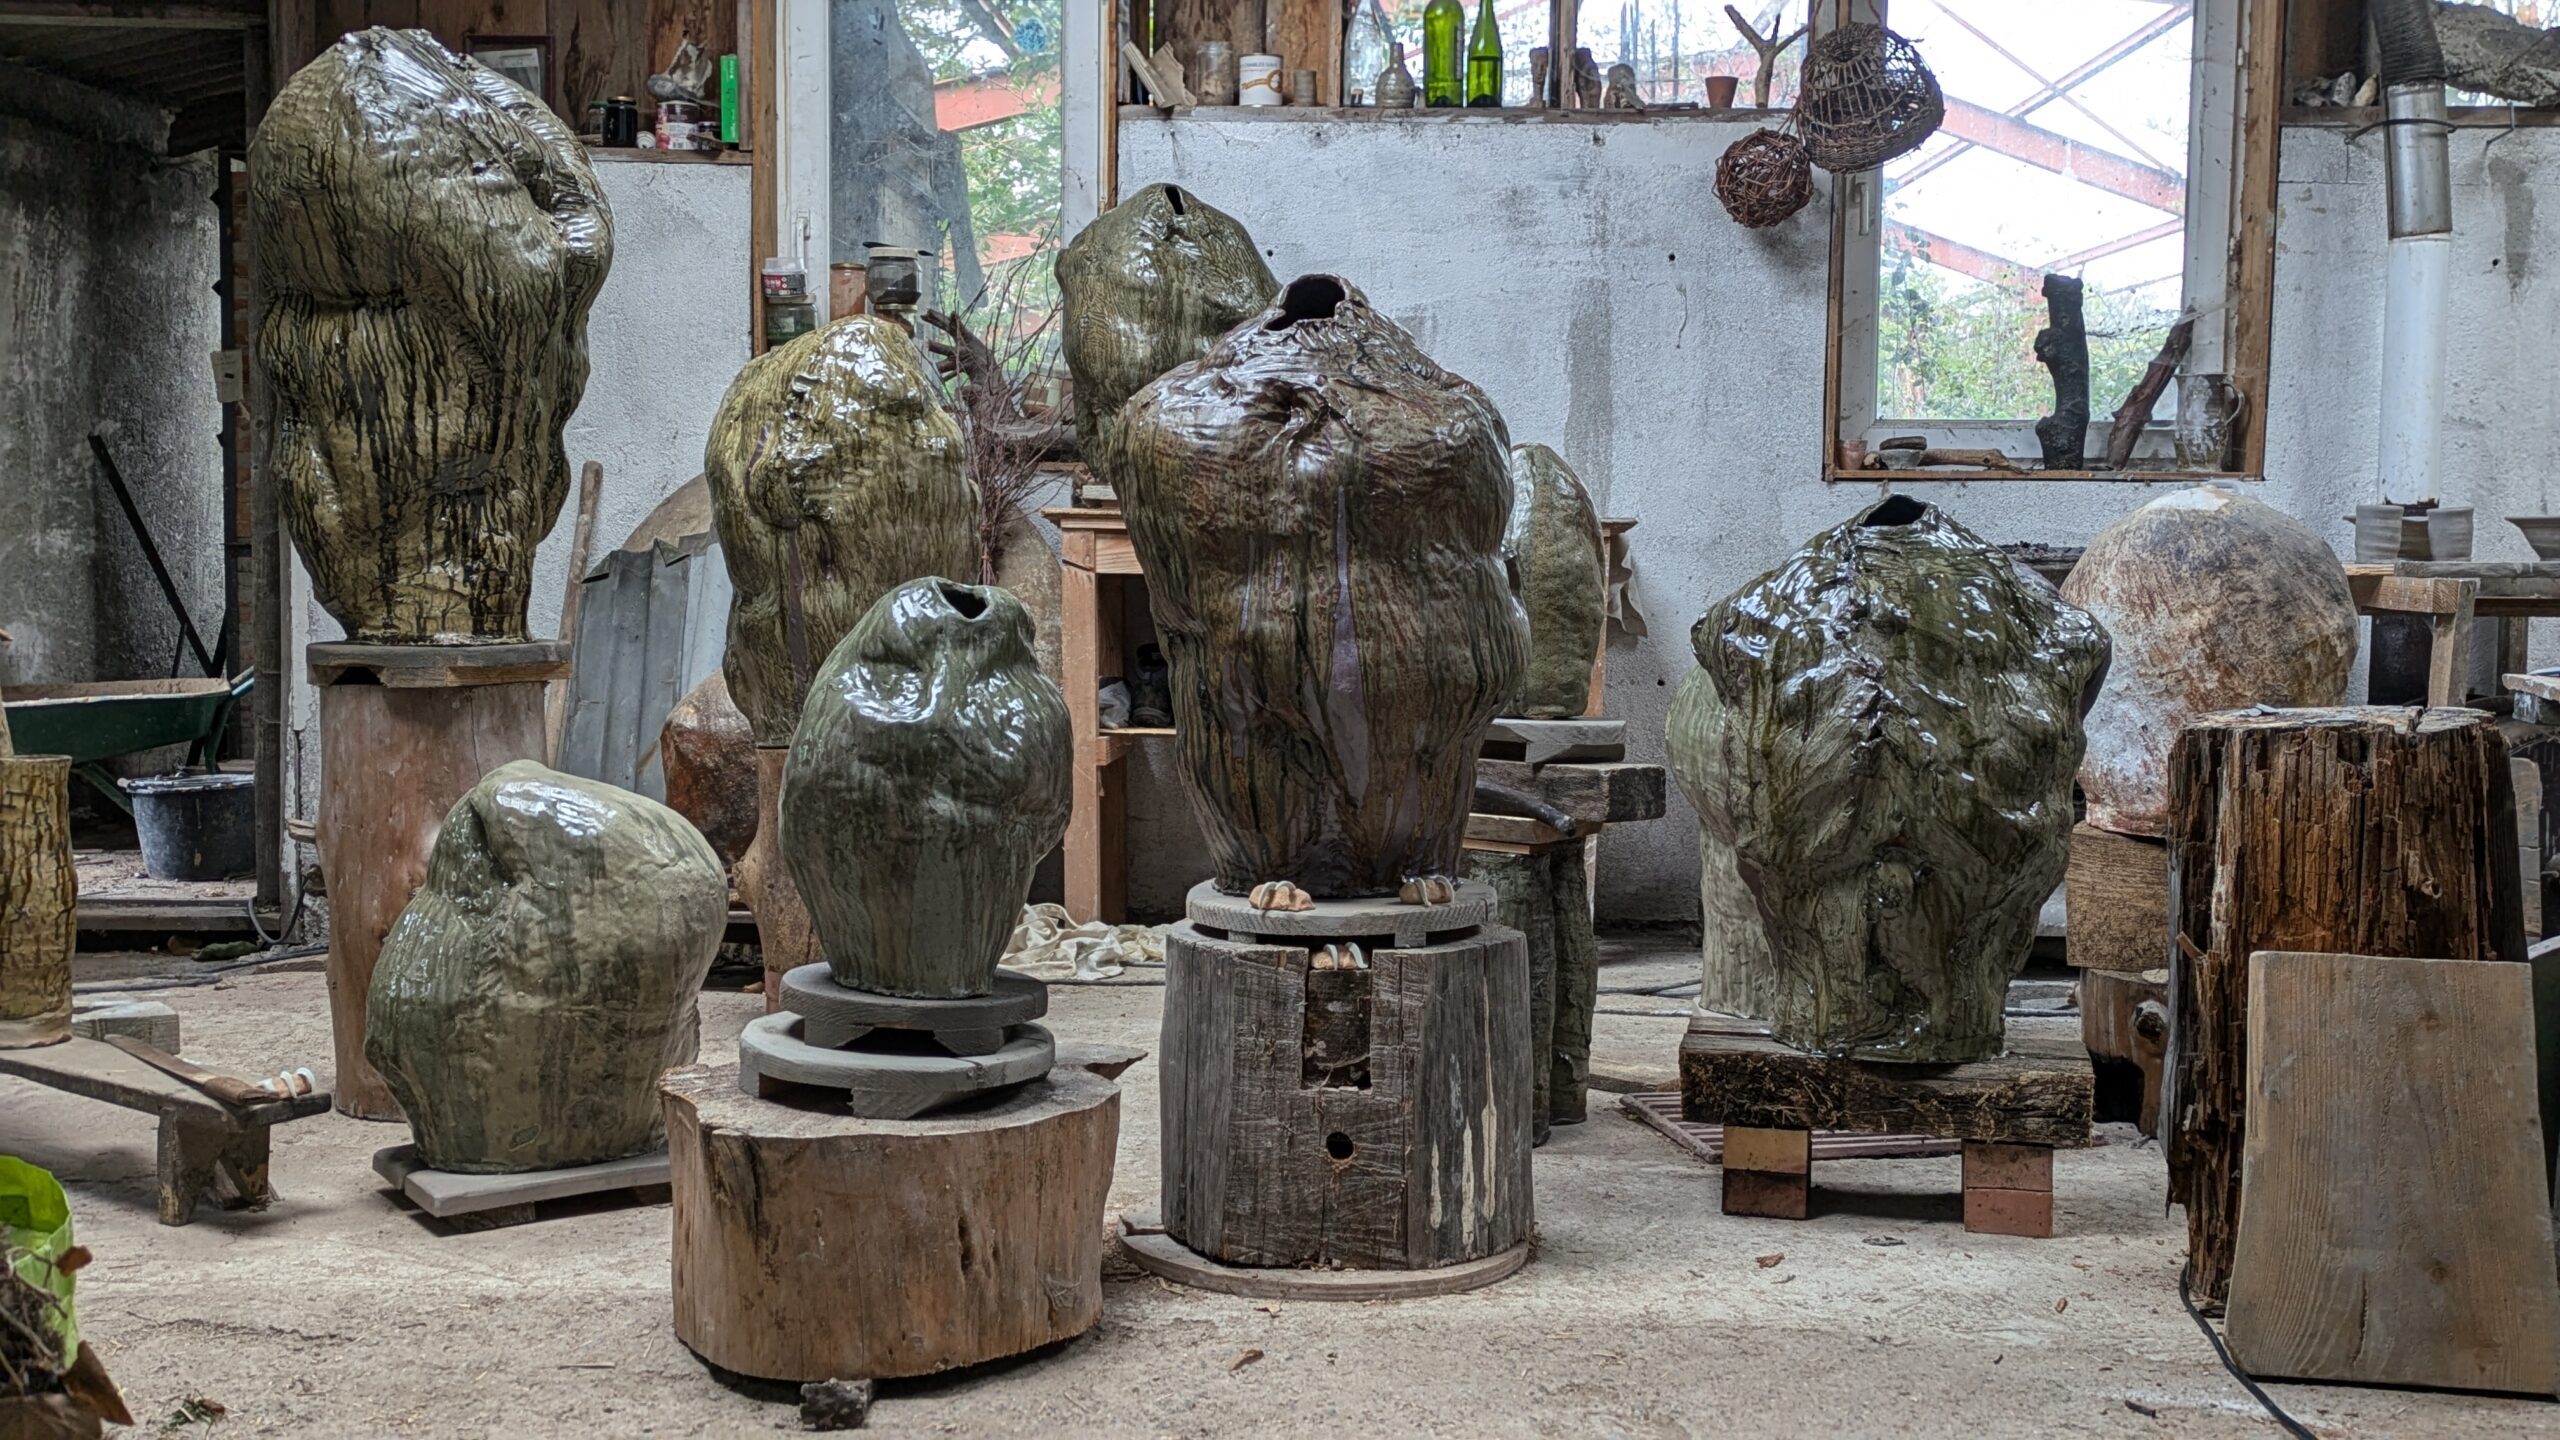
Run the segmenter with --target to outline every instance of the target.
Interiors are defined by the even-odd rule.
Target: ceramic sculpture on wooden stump
[[[2108,638],[2096,622],[1942,512],[1903,496],[1871,506],[1708,611],[1692,640],[1723,711],[1723,796],[1701,813],[1729,824],[1737,874],[1763,916],[1773,979],[1764,992],[1774,1038],[1800,1050],[1864,1060],[1951,1064],[1999,1054],[2007,983],[2027,960],[2041,906],[2063,876],[2072,782],[2083,748],[2081,720],[2107,670]]]
[[[68,799],[71,760],[64,756],[18,755],[8,749],[5,719],[0,719],[0,1048],[24,1048],[53,1044],[69,1037],[73,1000],[72,966],[77,902]]]
[[[964,468],[964,441],[912,336],[877,315],[858,315],[838,321],[750,360],[728,390],[713,420],[704,463],[723,554],[734,587],[724,667],[732,700],[745,716],[758,748],[759,830],[738,868],[739,890],[757,921],[766,961],[769,1004],[778,997],[780,974],[817,958],[814,935],[782,856],[776,818],[785,754],[818,667],[850,627],[888,590],[920,576],[974,574],[979,497]]]
[[[1607,619],[1606,543],[1595,508],[1579,477],[1547,446],[1529,443],[1511,450],[1512,508],[1502,547],[1526,615],[1529,647],[1520,694],[1506,713],[1539,721],[1584,715],[1589,703],[1592,672]]]
[[[425,882],[385,942],[369,1000],[368,1053],[410,1119],[420,1160],[435,1170],[467,1174],[562,1170],[646,1154],[663,1146],[657,1083],[666,1070],[693,1060],[698,1037],[697,998],[727,923],[726,882],[715,854],[690,823],[661,804],[616,788],[518,760],[494,770],[458,803],[439,831]]]
[[[611,261],[611,221],[601,190],[576,138],[539,98],[419,31],[372,29],[348,35],[284,84],[250,146],[248,217],[262,307],[256,347],[270,472],[318,600],[359,644],[522,642],[536,544],[554,525],[570,484],[562,431],[588,380],[585,321]]]
[[[1231,329],[1263,311],[1279,287],[1252,239],[1239,222],[1176,185],[1150,184],[1089,224],[1060,252],[1054,266],[1063,305],[1061,344],[1073,381],[1074,416],[1081,455],[1104,478],[1117,485],[1116,439],[1123,405],[1139,389],[1177,366],[1201,358]]]
[[[1068,822],[1070,733],[1063,694],[1037,667],[1031,619],[1009,592],[928,577],[885,594],[835,648],[805,706],[785,770],[779,835],[795,884],[809,911],[824,959],[782,977],[782,1012],[753,1021],[741,1041],[741,1082],[754,1094],[804,1084],[846,1093],[856,1114],[898,1119],[1049,1072],[1054,1046],[1034,1020],[1045,1010],[1045,986],[997,968],[1040,859],[1056,847]]]
[[[1501,416],[1478,388],[1438,366],[1339,276],[1299,277],[1263,315],[1139,392],[1124,409],[1122,498],[1168,660],[1182,773],[1204,832],[1216,885],[1234,895],[1282,881],[1315,898],[1396,895],[1410,878],[1453,875],[1486,723],[1516,694],[1525,662],[1526,624],[1499,555],[1511,498],[1509,447]]]

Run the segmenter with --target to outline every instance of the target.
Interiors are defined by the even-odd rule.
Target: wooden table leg
[[[197,1206],[209,1197],[223,1208],[262,1207],[273,1197],[268,1181],[270,1130],[262,1126],[236,1130],[171,1116],[162,1118],[158,1133],[157,1179],[160,1223],[174,1227],[188,1224]]]

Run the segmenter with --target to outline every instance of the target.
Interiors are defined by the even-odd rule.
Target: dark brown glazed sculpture
[[[1775,1038],[1801,1049],[1873,1060],[1958,1063],[2000,1053],[2006,985],[2026,960],[2042,904],[2062,878],[2085,715],[2108,669],[2109,639],[2095,621],[1937,509],[1895,496],[1814,539],[1787,562],[1716,605],[1696,624],[1692,643],[1721,709],[1723,767],[1684,765],[1685,778],[1725,788],[1721,804],[1701,805],[1703,821],[1728,826],[1738,879],[1757,897],[1774,976],[1746,990],[1765,1005]]]
[[[1062,250],[1054,264],[1064,306],[1062,347],[1071,373],[1079,451],[1096,472],[1116,484],[1118,463],[1111,455],[1122,406],[1139,389],[1176,366],[1205,356],[1220,336],[1264,310],[1279,287],[1243,225],[1174,185],[1150,185],[1093,221]]]
[[[781,840],[792,878],[811,915],[832,975],[845,986],[889,995],[948,999],[991,994],[998,962],[1020,917],[1034,868],[1062,839],[1071,809],[1072,738],[1063,693],[1037,667],[1031,618],[1009,592],[930,578],[905,583],[880,599],[830,654],[794,736],[781,799]]]
[[[888,590],[921,576],[976,573],[979,491],[965,473],[963,436],[913,338],[886,319],[860,314],[833,323],[750,360],[728,390],[714,419],[704,461],[717,527],[734,590],[725,667],[731,694],[761,747],[789,744],[818,666],[852,625]]]
[[[1512,509],[1503,547],[1529,626],[1528,660],[1518,701],[1506,713],[1526,718],[1554,719],[1580,716],[1588,709],[1592,671],[1607,618],[1606,540],[1590,496],[1576,474],[1547,446],[1528,443],[1511,450]]]
[[[1264,881],[1291,881],[1316,897],[1395,895],[1406,877],[1454,871],[1484,726],[1517,691],[1526,653],[1525,621],[1499,555],[1511,494],[1507,433],[1499,413],[1476,386],[1440,368],[1339,276],[1309,275],[1291,282],[1273,306],[1211,351],[1141,390],[1123,410],[1123,502],[1170,667],[1178,747],[1221,890],[1245,894]]]
[[[438,833],[425,882],[385,939],[368,997],[366,1052],[409,1118],[421,1156],[433,1169],[477,1173],[557,1169],[644,1154],[663,1145],[656,1080],[697,1053],[697,998],[727,925],[727,884],[717,855],[682,816],[642,796],[517,760],[494,770],[455,805]]]
[[[249,224],[264,309],[256,346],[271,471],[319,601],[359,643],[522,642],[535,547],[557,519],[570,479],[561,433],[587,382],[586,316],[612,259],[611,218],[581,145],[540,100],[474,61],[448,53],[425,30],[351,33],[293,77],[273,100],[250,148]]]

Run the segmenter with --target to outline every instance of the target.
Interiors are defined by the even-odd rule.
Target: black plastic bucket
[[[130,795],[146,874],[160,880],[197,881],[219,880],[252,873],[255,867],[255,776],[247,774],[216,773],[127,779],[118,783]]]

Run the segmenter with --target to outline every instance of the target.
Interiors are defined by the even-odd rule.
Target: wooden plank
[[[333,687],[353,676],[357,681],[395,689],[444,689],[458,687],[507,685],[565,679],[569,673],[569,646],[557,640],[493,645],[375,645],[346,642],[315,643],[306,648],[307,674],[314,687]]]
[[[621,95],[643,97],[646,72],[643,64],[645,8],[625,0],[550,0],[553,58],[562,116],[576,129],[584,130],[588,103]]]
[[[2540,1125],[2535,1112],[2530,975],[2523,964],[2261,951],[2251,959],[2249,986],[2248,1136],[2226,1334],[2237,1363],[2256,1376],[2549,1394],[2560,1392],[2560,1307]]]
[[[1578,839],[1567,836],[1540,821],[1526,817],[1470,813],[1464,838],[1471,849],[1483,844],[1497,844],[1524,848],[1560,845],[1578,845]]]
[[[2170,942],[2167,847],[2161,839],[2121,835],[2085,824],[2073,827],[2065,883],[2069,964],[2077,967],[2121,971],[2140,971],[2167,966]]]
[[[1666,812],[1668,773],[1663,765],[1627,762],[1555,763],[1540,767],[1517,761],[1480,759],[1477,764],[1477,779],[1532,794],[1579,822],[1597,824],[1618,823],[1658,818]]]
[[[1174,1240],[1149,1216],[1134,1212],[1124,1217],[1117,1238],[1122,1255],[1141,1269],[1172,1282],[1196,1289],[1257,1299],[1336,1301],[1411,1299],[1456,1294],[1487,1286],[1517,1271],[1528,1259],[1529,1247],[1526,1242],[1484,1259],[1421,1270],[1315,1270],[1226,1266],[1203,1257]]]
[[[1344,0],[1268,0],[1263,48],[1281,59],[1282,95],[1290,95],[1291,72],[1302,68],[1315,70],[1319,106],[1338,106],[1341,102],[1340,78],[1343,60]]]
[[[371,1160],[375,1173],[432,1217],[443,1218],[537,1204],[541,1201],[668,1184],[671,1177],[666,1151],[563,1169],[497,1174],[465,1174],[428,1168],[419,1157],[413,1143],[378,1150]]]
[[[2285,101],[2283,38],[2285,0],[2248,0],[2240,54],[2245,58],[2240,99],[2240,165],[2235,184],[2237,231],[2234,242],[2231,291],[2231,347],[2225,358],[2234,385],[2252,403],[2253,415],[2243,438],[2242,472],[2253,475],[2264,474],[2269,391],[2281,109]]]
[[[168,1120],[227,1129],[269,1126],[326,1110],[330,1102],[326,1092],[240,1107],[227,1106],[194,1087],[104,1041],[75,1035],[58,1043],[29,1050],[0,1050],[0,1073]]]
[[[2210,714],[2188,725],[2171,754],[2170,904],[2177,937],[2172,965],[2167,1093],[2163,1103],[2172,1198],[2188,1210],[2191,1281],[2200,1304],[2219,1304],[2227,1287],[2246,1130],[2247,962],[2254,951],[2317,948],[2334,952],[2518,961],[2525,959],[2515,848],[2515,814],[2505,746],[2492,716],[2468,710],[2346,707]]]
[[[2094,1086],[2085,1053],[2074,1039],[2011,1031],[2008,1053],[1994,1059],[1954,1065],[1904,1065],[1837,1059],[1793,1050],[1770,1039],[1764,1029],[1720,1016],[1696,1020],[1679,1048],[1684,1116],[1691,1120],[1757,1128],[1906,1133],[1948,1138],[2070,1146],[2089,1143]]]

